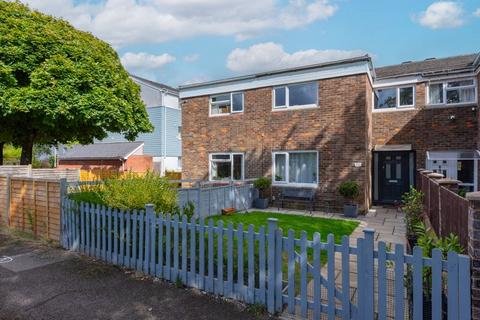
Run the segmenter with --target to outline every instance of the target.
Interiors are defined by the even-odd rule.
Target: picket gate
[[[415,247],[412,255],[405,255],[403,245],[397,244],[394,251],[390,251],[384,242],[378,242],[378,249],[374,249],[374,230],[364,230],[364,237],[357,239],[355,246],[351,246],[349,237],[344,236],[339,243],[335,243],[334,234],[327,235],[325,243],[317,232],[309,240],[304,230],[297,238],[293,229],[286,232],[278,228],[276,219],[268,219],[268,225],[255,230],[254,226],[216,224],[210,219],[195,219],[187,220],[186,216],[156,214],[152,205],[147,205],[145,210],[120,210],[62,199],[62,243],[65,248],[154,276],[208,292],[252,304],[264,305],[269,313],[287,312],[306,318],[320,319],[324,314],[330,319],[384,319],[389,318],[402,319],[407,315],[414,319],[424,319],[426,311],[431,312],[432,319],[441,319],[444,312],[448,313],[448,319],[470,320],[470,262],[468,257],[450,252],[447,260],[442,260],[442,253],[435,248],[432,258],[423,257],[422,248]],[[425,272],[428,268],[431,281],[431,310],[424,310]],[[356,297],[352,299],[351,286],[356,287]],[[447,308],[442,309],[444,296],[447,296]],[[410,279],[411,285],[406,288],[404,279]]]

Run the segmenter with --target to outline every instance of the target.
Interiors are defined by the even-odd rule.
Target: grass
[[[295,232],[295,238],[300,238],[301,232],[302,230],[306,231],[308,239],[312,239],[315,232],[320,233],[322,241],[326,241],[327,235],[331,233],[334,234],[336,243],[340,243],[342,236],[351,234],[360,223],[356,221],[324,218],[309,216],[293,215],[280,213],[252,211],[252,212],[245,214],[235,214],[231,216],[216,216],[211,218],[216,222],[222,220],[225,226],[231,221],[235,226],[239,223],[244,223],[244,230],[246,230],[250,224],[254,225],[256,232],[263,225],[267,230],[268,220],[270,218],[274,218],[278,219],[278,227],[282,229],[285,237],[289,229],[291,229]]]

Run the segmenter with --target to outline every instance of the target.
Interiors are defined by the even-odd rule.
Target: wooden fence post
[[[471,259],[471,307],[472,305],[471,319],[476,320],[480,320],[480,192],[473,192],[471,193],[467,193],[466,197],[469,202],[468,223],[468,254]]]
[[[11,195],[11,179],[10,175],[7,175],[6,178],[6,207],[5,218],[5,222],[7,226],[10,226],[10,213]]]
[[[275,260],[276,246],[276,232],[278,223],[278,219],[273,218],[269,218],[268,221],[267,252],[267,276],[268,274],[267,283],[268,283],[267,290],[267,308],[268,312],[272,314],[275,313],[275,281],[276,277],[275,266],[276,258]]]
[[[364,255],[363,263],[365,264],[364,273],[363,277],[365,278],[364,283],[365,293],[365,298],[364,315],[364,319],[374,319],[374,238],[375,230],[366,228],[368,229],[364,229],[364,248],[363,257]]]

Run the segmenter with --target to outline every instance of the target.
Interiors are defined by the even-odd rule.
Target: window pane
[[[286,155],[284,154],[276,154],[275,157],[275,181],[284,182],[286,181]]]
[[[214,154],[213,156],[212,154],[212,159],[216,159],[223,160],[221,159],[226,160],[224,159],[229,160],[230,160],[230,155],[228,154]]]
[[[243,159],[243,155],[239,154],[235,154],[234,156],[233,154],[233,179],[236,180],[242,180],[243,177],[242,173]]]
[[[213,96],[211,99],[212,102],[225,101],[230,101],[230,95],[228,94],[225,94],[221,95]]]
[[[289,153],[289,182],[294,183],[317,183],[317,153]]]
[[[310,83],[306,84],[300,84],[292,85],[288,86],[289,90],[289,106],[299,106],[304,105],[317,104],[318,91],[318,87],[317,83]]]
[[[221,162],[211,161],[211,171],[212,179],[215,180],[229,180],[231,177],[231,162]]]
[[[439,83],[441,84],[433,84],[429,85],[429,103],[432,104],[439,104],[443,103],[443,84]]]
[[[475,100],[475,89],[473,88],[468,88],[464,89],[461,89],[447,90],[447,102],[448,104],[453,103],[474,102]]]
[[[449,82],[447,83],[447,87],[453,87],[466,86],[473,85],[473,79],[468,79],[470,80],[462,80]]]
[[[235,112],[243,111],[243,93],[236,93],[232,94],[232,111]]]
[[[211,113],[212,115],[219,114],[223,114],[230,113],[230,102],[223,102],[221,103],[216,103],[211,105]]]
[[[463,183],[474,183],[474,160],[458,160],[457,163],[457,178]]]
[[[386,89],[378,89],[377,91],[378,101],[376,107],[375,105],[375,109],[394,108],[395,108],[397,104],[396,99],[396,88],[390,88]]]
[[[401,88],[399,89],[400,93],[400,106],[406,106],[413,105],[413,99],[414,101],[413,92],[413,87],[408,87],[406,88]]]
[[[286,91],[285,87],[280,87],[282,88],[275,88],[274,90],[275,102],[274,106],[277,107],[281,107],[286,105]]]

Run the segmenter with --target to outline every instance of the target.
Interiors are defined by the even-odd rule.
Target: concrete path
[[[394,208],[373,207],[367,214],[351,220],[361,221],[359,225],[350,236],[350,245],[356,248],[356,238],[363,238],[363,230],[367,228],[375,230],[374,239],[376,248],[379,241],[384,241],[389,249],[394,250],[394,245],[398,243],[402,244],[406,244],[405,232],[404,213]],[[357,261],[356,256],[350,255],[350,292],[351,300],[355,305],[357,302]],[[388,319],[393,319],[393,306],[394,296],[393,287],[394,283],[393,278],[393,271],[387,269],[387,315]],[[341,264],[341,253],[335,253],[335,278],[336,286],[340,291],[342,287]],[[338,213],[312,212],[314,216],[337,219],[346,219],[342,214]],[[297,315],[292,315],[286,312],[282,313],[280,319],[301,319],[299,310],[296,311]],[[309,215],[309,212],[294,210],[279,210],[282,212],[290,214]],[[308,299],[313,301],[313,290],[314,292],[313,281],[308,284]],[[322,287],[322,303],[327,305],[327,289]],[[321,273],[324,278],[328,278],[327,273],[327,265],[323,265]],[[277,208],[271,208],[264,211],[278,212]],[[314,319],[311,311],[307,318]],[[341,305],[337,299],[336,303],[339,308]],[[377,292],[377,286],[375,283],[375,292]],[[377,300],[377,296],[375,296],[375,304]]]
[[[175,288],[172,284],[138,274],[57,248],[22,239],[5,233],[0,230],[0,319],[175,319],[257,319],[254,315],[246,311],[244,306],[212,297],[194,290]],[[265,314],[258,318],[269,318]]]

